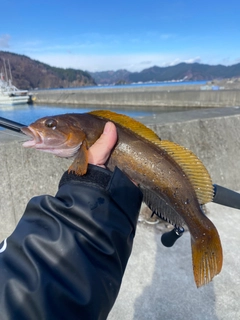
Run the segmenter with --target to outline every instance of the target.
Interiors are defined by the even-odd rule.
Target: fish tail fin
[[[208,283],[212,280],[215,275],[219,274],[222,268],[222,263],[223,259],[222,248],[219,236],[217,231],[213,223],[210,230],[209,227],[202,236],[197,238],[198,239],[191,238],[193,269],[194,277],[197,287],[200,287]]]

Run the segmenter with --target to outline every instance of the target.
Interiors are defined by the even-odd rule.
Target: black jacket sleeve
[[[127,262],[131,252],[142,195],[140,191],[118,168],[112,173],[105,169],[90,165],[87,174],[81,177],[65,173],[60,183],[59,190],[55,197],[46,195],[33,198],[28,204],[24,214],[12,235],[0,244],[0,320],[71,319],[106,319],[116,299]]]

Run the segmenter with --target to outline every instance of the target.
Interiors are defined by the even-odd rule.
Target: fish
[[[192,263],[194,280],[198,288],[210,282],[222,270],[223,256],[221,242],[217,229],[204,212],[203,208],[206,203],[212,201],[214,192],[211,177],[205,166],[195,154],[185,147],[168,140],[163,140],[153,131],[141,123],[125,115],[106,110],[97,110],[80,114],[75,113],[59,115],[41,118],[27,127],[22,128],[22,132],[31,138],[22,146],[52,153],[63,158],[75,157],[68,171],[82,176],[87,172],[88,160],[88,150],[101,135],[106,124],[109,120],[116,125],[118,136],[117,142],[106,164],[108,169],[112,170],[117,166],[131,179],[138,185],[143,194],[143,200],[150,209],[160,217],[176,227],[187,226],[191,236]]]

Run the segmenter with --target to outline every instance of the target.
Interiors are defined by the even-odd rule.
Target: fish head
[[[61,115],[57,116],[51,116],[42,118],[31,124],[27,127],[22,127],[21,131],[32,139],[23,143],[23,146],[27,148],[34,148],[46,152],[52,153],[60,157],[68,158],[74,156],[77,152],[85,139],[85,135],[84,131],[80,128],[78,124],[75,120],[73,116],[69,115]]]

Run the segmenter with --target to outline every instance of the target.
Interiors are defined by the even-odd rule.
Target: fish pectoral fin
[[[213,225],[210,231],[209,228],[203,235],[196,240],[191,237],[192,254],[193,270],[195,282],[198,288],[208,283],[212,280],[215,275],[219,274],[222,268],[223,256],[222,252],[222,248],[219,236],[217,231],[214,225]]]
[[[78,151],[76,156],[73,162],[69,168],[68,171],[68,173],[74,173],[77,175],[83,175],[87,172],[88,162],[88,153],[87,144],[85,140],[84,140],[79,150]]]

